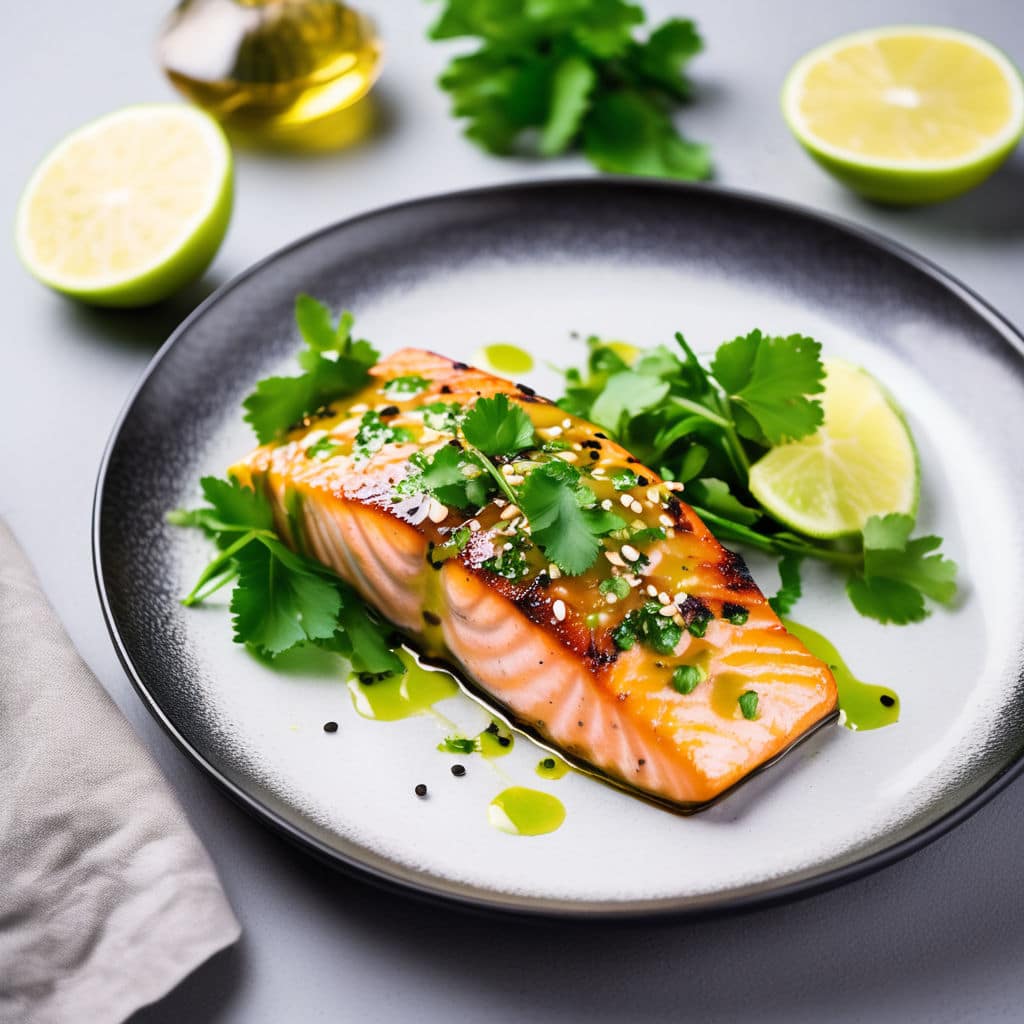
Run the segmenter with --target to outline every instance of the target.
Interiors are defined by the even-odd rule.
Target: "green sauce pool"
[[[488,819],[491,825],[497,829],[512,835],[529,836],[548,834],[557,830],[565,820],[566,814],[564,805],[555,797],[545,792],[524,787],[512,786],[499,793],[491,802],[488,808]]]
[[[817,657],[829,665],[836,680],[839,693],[839,705],[844,714],[843,726],[854,731],[865,731],[881,728],[895,723],[899,720],[900,704],[898,695],[888,688],[864,682],[855,677],[833,644],[818,632],[787,619],[783,619],[783,624],[795,636]]]
[[[460,692],[454,680],[445,672],[424,667],[405,651],[399,651],[398,655],[405,667],[405,672],[367,683],[353,676],[347,683],[355,709],[362,717],[380,721],[396,721],[432,711],[434,705]]]

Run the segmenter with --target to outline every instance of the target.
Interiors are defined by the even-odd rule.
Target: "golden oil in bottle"
[[[303,148],[332,148],[355,142],[372,128],[372,112],[367,95],[380,70],[380,45],[373,24],[367,17],[337,0],[183,0],[168,20],[158,43],[159,60],[172,83],[189,99],[216,117],[240,141]]]

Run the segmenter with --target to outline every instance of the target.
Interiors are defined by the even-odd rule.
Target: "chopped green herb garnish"
[[[603,595],[610,593],[614,594],[618,599],[625,599],[629,594],[631,588],[624,578],[617,576],[614,576],[603,579],[599,585],[599,592]]]
[[[320,439],[313,444],[306,448],[305,453],[306,458],[311,459],[324,459],[328,458],[341,448],[338,439],[332,437],[329,435]]]
[[[517,545],[513,544],[511,548],[501,550],[497,555],[487,559],[482,563],[484,568],[500,576],[513,582],[517,582],[524,578],[529,572],[529,564],[522,549]]]
[[[477,748],[476,741],[473,739],[455,736],[447,736],[438,747],[439,751],[458,754],[469,754],[475,752]]]
[[[629,470],[621,470],[613,474],[610,478],[616,491],[626,491],[635,488],[638,484],[638,479],[636,474]]]
[[[749,611],[745,607],[727,603],[723,608],[723,617],[731,624],[737,626],[742,626],[749,620]]]
[[[420,375],[413,374],[392,378],[385,383],[382,390],[389,397],[395,398],[402,397],[411,397],[424,391],[430,386],[431,381]]]
[[[685,695],[693,692],[706,675],[697,665],[680,665],[674,669],[672,676],[672,687],[678,692]]]
[[[611,630],[612,641],[622,650],[630,650],[638,641],[661,654],[671,654],[682,637],[682,628],[670,617],[661,614],[662,606],[657,602],[646,602],[641,608],[630,611],[620,624]]]
[[[387,444],[411,441],[414,435],[405,427],[395,427],[383,421],[379,413],[371,410],[363,414],[356,436],[353,450],[357,459],[367,459]]]
[[[746,691],[738,697],[738,703],[744,718],[748,720],[753,720],[757,718],[759,697],[756,691]]]
[[[435,402],[421,407],[417,411],[421,412],[425,426],[436,431],[453,435],[457,432],[461,407],[458,403]]]

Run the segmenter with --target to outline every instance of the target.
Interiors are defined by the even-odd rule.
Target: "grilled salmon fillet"
[[[581,767],[677,810],[697,811],[782,753],[837,712],[837,689],[830,670],[784,628],[738,556],[723,548],[679,495],[680,485],[665,482],[592,424],[574,417],[528,389],[429,352],[405,348],[377,364],[366,388],[317,412],[278,442],[257,448],[229,471],[244,484],[264,490],[274,505],[278,529],[291,546],[335,570],[426,656],[452,664],[469,686],[519,727]],[[531,419],[541,446],[501,468],[512,482],[534,462],[558,458],[576,465],[607,509],[610,501],[632,530],[656,537],[641,550],[613,534],[602,539],[603,552],[588,572],[568,578],[528,543],[529,526],[515,506],[498,497],[479,510],[461,511],[400,486],[416,452],[432,453],[453,440],[448,412],[502,393]],[[676,625],[672,650],[656,649],[641,639],[623,643],[622,624],[660,617]],[[513,572],[504,567],[515,538],[528,540]]]

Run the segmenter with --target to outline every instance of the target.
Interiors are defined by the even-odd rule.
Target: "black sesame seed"
[[[463,777],[466,773],[466,768],[461,764],[454,764],[451,768],[451,772],[453,776],[458,777]]]
[[[531,387],[527,385],[520,383],[516,383],[516,388],[522,393],[528,396],[532,396],[536,395],[536,391]]]
[[[589,452],[590,459],[595,461],[600,458],[600,453],[597,451],[591,449]]]
[[[550,770],[555,768],[556,764],[555,760],[549,757],[542,760],[542,766],[546,769]]]
[[[426,797],[427,793],[427,786],[421,783],[416,785],[414,791],[416,796],[422,798]]]
[[[385,417],[397,415],[400,411],[398,406],[394,405],[390,405],[380,410],[379,414],[382,418]]]
[[[445,384],[441,386],[440,391],[441,394],[451,394],[452,389],[449,385]]]
[[[649,484],[648,478],[642,475],[638,475],[637,482],[638,486],[645,487]]]
[[[607,439],[607,435],[601,432],[595,432],[595,437],[598,438],[603,439]]]
[[[498,733],[498,724],[492,721],[487,727],[485,731],[489,733],[496,734]]]
[[[426,623],[433,626],[437,626],[441,624],[441,618],[435,613],[428,610],[423,610],[423,618]]]
[[[627,464],[638,464],[639,460],[632,456],[628,456],[626,460]]]
[[[324,724],[323,728],[326,733],[334,733],[338,731],[338,723],[334,721],[329,721]]]
[[[468,364],[460,361],[453,361],[452,365],[453,369],[460,370],[464,370],[468,369]]]
[[[511,738],[507,736],[498,736],[497,739],[499,746],[503,747],[507,747],[511,745]]]
[[[887,694],[880,695],[880,701],[883,706],[887,707],[891,707],[895,705],[895,701],[893,697],[892,697]]]
[[[644,766],[646,762],[646,760],[642,758],[638,759],[638,765],[640,766]]]

